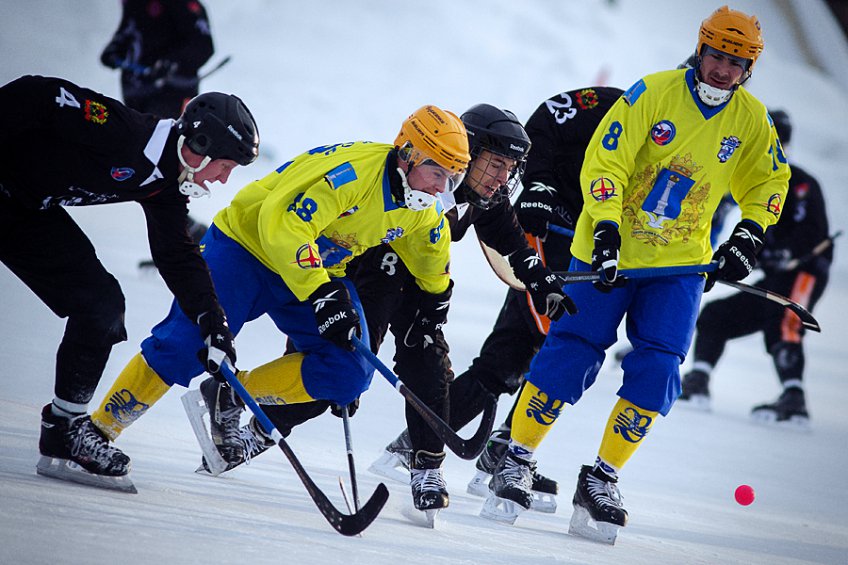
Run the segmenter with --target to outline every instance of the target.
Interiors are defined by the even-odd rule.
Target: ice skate
[[[272,437],[264,432],[254,415],[248,423],[240,428],[239,434],[244,446],[244,459],[228,463],[222,461],[226,466],[222,472],[226,472],[242,464],[249,464],[252,459],[263,453],[276,444]],[[216,476],[222,473],[213,473],[207,459],[207,455],[204,451],[201,464],[194,472]],[[218,454],[210,440],[209,446],[212,446],[214,454]]]
[[[490,492],[480,512],[480,516],[505,523],[513,524],[521,512],[530,508],[533,498],[531,490],[532,482],[532,469],[535,463],[531,460],[522,458],[507,450],[496,468],[489,485]]]
[[[54,415],[50,403],[42,409],[42,421],[39,445],[41,456],[36,468],[38,474],[45,476],[96,487],[137,494],[136,488],[129,477],[130,459],[121,451],[111,445],[106,437],[92,422],[88,415],[82,415],[69,419]]]
[[[370,465],[369,471],[375,474],[400,483],[409,484],[410,478],[409,472],[412,453],[412,446],[408,431],[404,430],[397,438],[387,445],[381,456]]]
[[[623,507],[620,494],[617,487],[617,479],[611,477],[599,469],[592,466],[583,465],[579,474],[577,486],[573,499],[574,510],[570,521],[568,533],[611,545],[615,543],[619,528],[627,525],[628,513]]]
[[[751,417],[757,423],[774,425],[806,431],[810,429],[809,415],[806,407],[804,390],[797,387],[790,387],[785,389],[781,395],[775,402],[756,406],[752,410]]]
[[[216,381],[212,376],[200,383],[199,391],[206,405],[209,416],[210,428],[212,440],[223,460],[229,463],[237,463],[244,460],[244,445],[239,432],[240,418],[243,411],[244,405],[230,386]]]
[[[410,471],[410,482],[414,506],[418,510],[424,512],[428,528],[433,528],[437,527],[437,518],[440,510],[449,506],[449,496],[442,473],[441,465],[445,457],[445,452],[436,454],[424,451],[417,451],[415,458],[415,462]]]
[[[510,430],[503,427],[493,433],[475,464],[477,471],[475,475],[468,484],[466,489],[469,494],[486,498],[489,496],[489,483],[498,462],[507,448]],[[556,496],[558,492],[558,482],[539,473],[534,464],[532,468],[532,489],[533,500],[529,509],[545,513],[555,513],[557,507]]]
[[[707,411],[711,411],[711,405],[710,394],[708,384],[709,380],[709,376],[706,372],[695,369],[686,374],[682,381],[682,392],[677,402],[682,406],[687,406],[696,410]]]

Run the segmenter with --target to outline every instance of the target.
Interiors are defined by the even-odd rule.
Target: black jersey
[[[452,241],[460,241],[469,228],[473,225],[479,238],[488,246],[505,256],[509,255],[515,251],[526,248],[528,245],[511,203],[506,198],[486,210],[474,206],[466,202],[462,188],[455,193],[457,206],[448,211],[447,216],[450,225]]]
[[[525,128],[532,142],[522,183],[524,187],[516,202],[516,210],[519,220],[531,215],[541,216],[550,223],[573,230],[583,205],[580,183],[580,174],[587,146],[598,124],[623,91],[612,87],[592,87],[568,91],[553,96],[542,103],[528,120]]]
[[[131,201],[138,201],[145,212],[151,253],[165,281],[186,313],[194,316],[217,307],[217,301],[205,262],[187,230],[187,197],[178,191],[177,135],[173,120],[160,120],[154,116],[136,112],[118,101],[59,78],[25,76],[0,88],[0,107],[11,108],[0,134],[0,206],[6,198],[27,209],[45,209],[56,206],[79,206]]]
[[[779,266],[775,259],[801,258],[811,252],[813,248],[829,236],[829,227],[823,194],[818,181],[800,167],[794,164],[790,166],[791,174],[787,196],[778,222],[766,231],[764,246],[760,254],[762,259],[761,266],[767,274],[773,266]],[[797,268],[819,276],[827,274],[833,257],[833,246]]]

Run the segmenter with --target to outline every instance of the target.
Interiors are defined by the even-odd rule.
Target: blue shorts
[[[350,403],[369,387],[374,369],[367,360],[357,353],[347,351],[319,336],[311,303],[299,301],[278,275],[267,268],[244,248],[213,225],[202,240],[203,256],[209,267],[220,304],[226,313],[230,330],[237,336],[244,324],[267,313],[279,330],[291,339],[297,350],[305,354],[302,370],[303,385],[310,396],[344,405]],[[204,347],[197,324],[188,318],[174,301],[167,317],[153,328],[152,335],[142,342],[142,353],[149,366],[168,384],[177,384],[187,387],[192,379],[205,371],[196,353]],[[364,342],[369,343],[366,320],[355,287],[344,277],[343,281],[360,316]]]
[[[565,316],[551,324],[549,333],[541,349],[531,364],[527,379],[550,396],[574,405],[594,382],[605,357],[605,351],[617,341],[617,329],[626,314],[626,333],[634,349],[622,360],[623,382],[617,394],[639,407],[666,415],[681,392],[679,368],[691,344],[705,280],[700,274],[630,279],[625,286],[602,293],[586,282],[567,285],[565,289],[580,311],[574,316]],[[589,270],[590,266],[574,258],[570,270]]]

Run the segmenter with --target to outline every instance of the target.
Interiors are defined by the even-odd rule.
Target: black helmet
[[[468,186],[468,177],[463,184],[463,189],[467,202],[482,209],[488,209],[504,199],[509,198],[523,175],[527,157],[531,146],[531,142],[525,130],[515,115],[507,110],[502,110],[488,104],[478,104],[467,110],[460,118],[466,128],[469,141],[469,147],[472,163],[469,167],[469,174],[474,161],[484,149],[496,154],[516,160],[516,165],[506,183],[489,198],[482,197]]]
[[[772,119],[779,138],[781,143],[785,145],[789,144],[792,133],[792,125],[788,115],[784,110],[770,110],[769,113]]]
[[[258,157],[259,138],[257,125],[252,115],[241,99],[235,96],[217,92],[202,93],[189,101],[177,122],[177,131],[185,137],[185,144],[196,154],[214,159],[230,159],[243,166],[252,163]]]

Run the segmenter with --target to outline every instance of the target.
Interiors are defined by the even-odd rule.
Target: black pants
[[[795,315],[780,305],[748,293],[739,292],[726,298],[709,302],[700,313],[697,324],[697,333],[694,346],[694,360],[708,363],[714,367],[723,353],[726,343],[730,340],[763,331],[765,347],[773,359],[780,381],[802,380],[805,361],[802,344],[805,331]],[[799,270],[767,276],[754,285],[782,295],[799,302],[809,310],[813,308],[821,296],[828,282],[827,273],[815,277]],[[805,284],[813,286],[810,292],[797,292]]]
[[[0,196],[0,260],[44,302],[57,316],[68,319],[62,341],[58,349],[56,362],[55,393],[59,399],[84,405],[91,400],[106,364],[112,345],[127,339],[124,323],[125,300],[118,282],[101,264],[90,241],[65,210],[59,207],[42,210],[25,209],[9,199]]]

